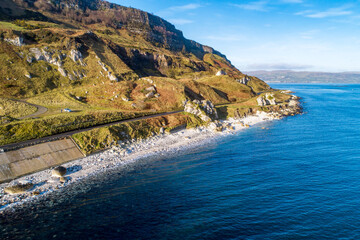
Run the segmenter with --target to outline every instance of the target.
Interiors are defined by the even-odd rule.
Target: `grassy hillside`
[[[134,116],[182,109],[185,99],[207,99],[217,104],[239,103],[254,97],[258,93],[269,90],[269,86],[258,78],[246,76],[237,69],[219,52],[209,47],[184,38],[182,32],[163,19],[137,9],[128,8],[98,0],[71,0],[52,1],[34,0],[30,1],[20,0],[2,0],[0,4],[0,97],[11,106],[11,99],[22,99],[28,102],[47,107],[48,111],[34,119],[17,119],[35,110],[30,107],[12,105],[12,111],[0,111],[0,115],[4,120],[0,126],[0,144],[29,139]],[[61,110],[69,107],[73,112],[69,114]],[[240,83],[245,76],[251,81]],[[215,76],[220,70],[223,75]],[[53,127],[64,125],[67,127]]]

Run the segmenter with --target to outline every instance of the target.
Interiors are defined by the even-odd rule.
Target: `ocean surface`
[[[142,160],[121,170],[112,171],[76,184],[35,205],[28,204],[9,215],[4,216],[0,215],[0,239],[219,239],[360,239],[360,85],[329,85],[275,84],[271,87],[292,90],[301,97],[305,114],[287,118],[277,121],[262,123],[230,136],[224,137],[203,146],[184,151],[181,155]]]

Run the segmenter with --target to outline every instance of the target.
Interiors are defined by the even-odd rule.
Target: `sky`
[[[186,38],[197,41],[202,44],[210,46],[224,54],[240,71],[265,70],[323,71],[327,72],[360,71],[360,0],[348,1],[319,0],[315,1],[305,0],[266,0],[244,1],[226,0],[222,1],[214,0],[205,1],[201,0],[187,0],[183,1],[167,0],[109,0],[113,2],[125,6],[137,8],[154,14],[163,18],[175,25],[177,29],[181,30]]]

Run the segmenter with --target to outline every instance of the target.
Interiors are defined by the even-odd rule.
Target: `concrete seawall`
[[[74,160],[84,157],[84,154],[79,149],[72,139],[69,138],[43,143],[23,148],[17,150],[0,153],[0,183],[9,181],[18,177],[42,170]]]

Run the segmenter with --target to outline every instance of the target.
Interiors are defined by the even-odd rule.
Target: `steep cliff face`
[[[205,53],[213,53],[225,58],[225,56],[210,47],[202,45],[193,41],[185,39],[182,32],[176,29],[174,25],[161,18],[140,10],[121,6],[100,0],[54,0],[50,1],[40,0],[13,0],[19,6],[23,8],[41,13],[51,19],[56,21],[59,17],[62,21],[64,16],[79,23],[86,25],[100,23],[112,28],[119,29],[124,28],[130,31],[131,33],[140,35],[148,41],[156,44],[159,46],[170,49],[174,51],[184,51],[191,52],[201,59]],[[10,3],[12,0],[3,0]]]

